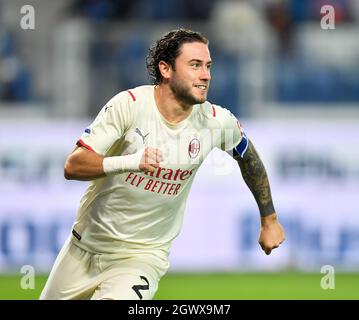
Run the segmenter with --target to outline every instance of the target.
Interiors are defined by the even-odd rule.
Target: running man
[[[65,164],[65,178],[92,182],[82,198],[73,230],[58,256],[41,295],[40,299],[152,299],[158,287],[159,281],[169,267],[168,258],[172,241],[180,233],[186,201],[194,178],[202,162],[213,148],[219,148],[231,154],[238,163],[244,180],[253,194],[259,208],[261,225],[259,243],[267,255],[285,240],[284,230],[278,220],[272,201],[270,187],[265,168],[252,143],[248,138],[236,118],[226,109],[206,101],[211,78],[210,68],[212,63],[208,46],[208,40],[199,33],[183,28],[168,33],[150,49],[147,59],[147,67],[154,85],[146,85],[118,93],[104,106],[94,121],[81,136],[74,151],[69,155]]]

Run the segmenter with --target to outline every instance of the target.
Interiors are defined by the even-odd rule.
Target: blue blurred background
[[[122,90],[149,83],[145,63],[145,56],[150,45],[170,29],[185,27],[200,31],[209,39],[212,58],[214,62],[209,100],[230,109],[240,120],[262,156],[270,176],[276,209],[287,231],[287,242],[269,257],[263,255],[258,245],[259,214],[253,198],[243,182],[236,164],[228,157],[216,152],[204,163],[195,181],[186,211],[183,231],[175,242],[171,256],[171,271],[198,271],[299,270],[319,272],[321,265],[330,264],[342,271],[353,271],[359,268],[359,215],[357,203],[359,189],[359,0],[254,0],[250,1],[170,0],[69,0],[57,1],[35,0],[1,0],[0,8],[0,272],[18,272],[22,265],[29,264],[44,272],[48,272],[58,251],[69,232],[82,194],[88,184],[63,180],[63,163],[81,133],[109,98]],[[321,28],[321,6],[330,4],[335,8],[335,29],[325,30]],[[23,5],[32,5],[35,10],[35,30],[23,30],[20,25]]]

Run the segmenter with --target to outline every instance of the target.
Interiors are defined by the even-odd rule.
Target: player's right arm
[[[148,171],[152,172],[158,167],[162,157],[160,150],[153,148],[145,148],[129,155],[119,155],[108,157],[106,155],[111,148],[129,129],[135,120],[136,108],[133,103],[135,100],[133,95],[130,91],[125,91],[120,93],[110,100],[102,109],[92,124],[87,128],[78,141],[75,149],[68,157],[65,163],[64,170],[65,179],[84,180],[91,180],[101,178],[105,176],[117,174],[130,171]]]
[[[97,179],[106,176],[102,165],[104,157],[100,155],[93,151],[89,150],[84,147],[77,146],[73,152],[67,157],[64,167],[64,175],[66,179],[71,180],[80,180],[84,181]]]
[[[83,146],[77,146],[73,152],[68,157],[65,163],[64,170],[64,175],[66,179],[73,180],[87,181],[105,177],[105,176],[128,171],[135,171],[154,172],[159,166],[159,162],[163,160],[161,152],[159,149],[148,147],[139,151],[132,155],[108,157],[105,157]],[[111,165],[113,168],[113,172],[111,172]],[[118,163],[117,169],[115,168]]]

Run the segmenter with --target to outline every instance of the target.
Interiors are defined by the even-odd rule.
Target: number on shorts
[[[136,285],[132,286],[132,288],[136,293],[138,296],[140,300],[142,300],[142,296],[143,297],[140,291],[141,290],[149,290],[149,282],[145,276],[141,276],[139,277],[147,283],[146,285]]]

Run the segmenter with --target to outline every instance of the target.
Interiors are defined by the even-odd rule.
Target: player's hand
[[[281,243],[285,240],[285,233],[282,225],[278,222],[276,213],[261,218],[261,227],[259,241],[258,241],[261,247],[266,254],[269,255],[273,249],[278,248]]]
[[[161,150],[156,148],[146,147],[142,155],[139,167],[141,171],[148,172],[153,172],[159,167],[159,163],[163,160],[163,156]]]

